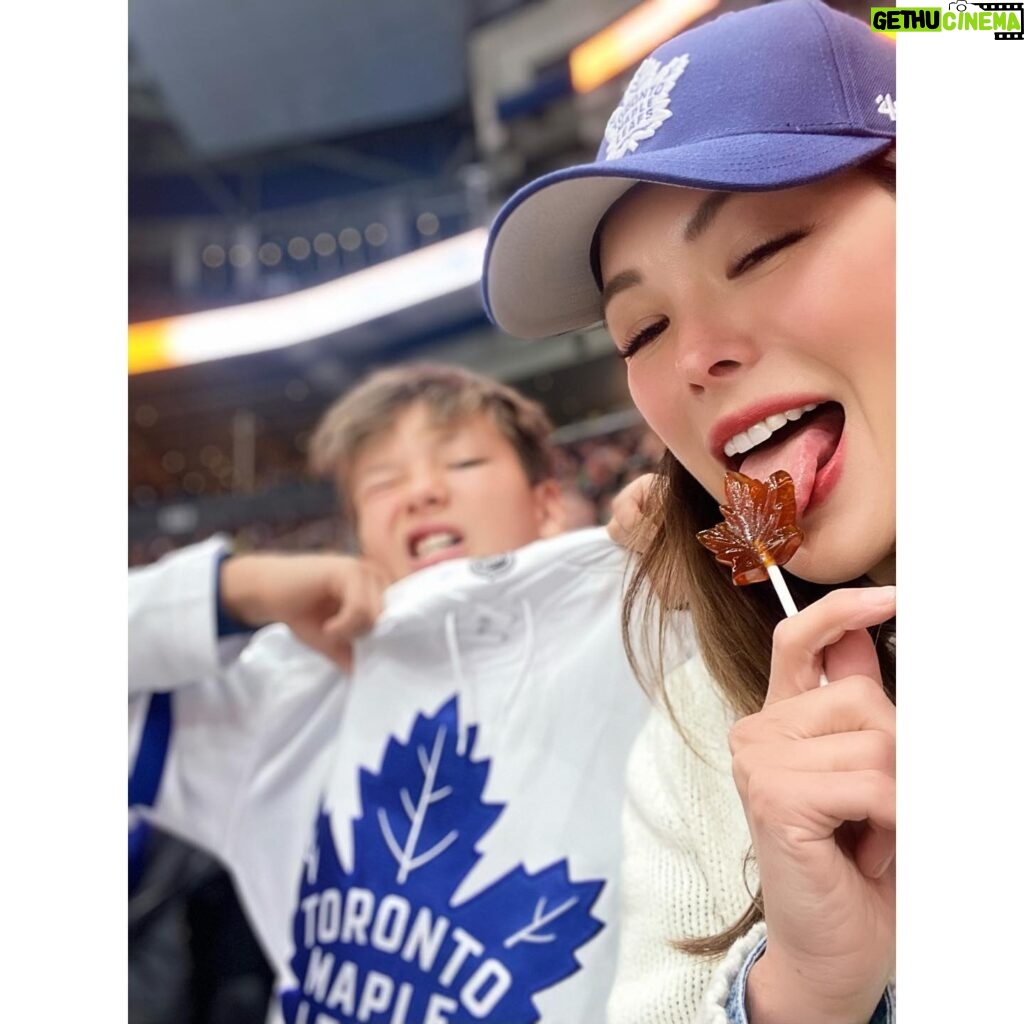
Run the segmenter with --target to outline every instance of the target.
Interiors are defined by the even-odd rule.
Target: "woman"
[[[874,1022],[891,1019],[894,964],[895,802],[894,762],[895,468],[894,408],[895,58],[891,42],[815,0],[784,0],[707,23],[666,43],[641,65],[611,120],[595,163],[554,173],[518,192],[498,215],[485,264],[485,294],[492,319],[511,333],[538,338],[604,320],[626,365],[633,401],[668,447],[663,472],[645,503],[655,530],[631,582],[624,620],[639,610],[658,617],[657,686],[665,714],[653,717],[631,758],[622,952],[609,1015],[612,1021]],[[769,586],[735,587],[694,536],[719,520],[726,469],[762,479],[783,468],[794,478],[803,543],[786,568],[801,612],[786,621]],[[669,660],[668,630],[685,606],[700,657]]]

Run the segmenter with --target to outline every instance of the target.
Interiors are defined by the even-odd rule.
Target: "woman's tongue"
[[[744,475],[765,481],[774,471],[786,470],[794,480],[797,512],[801,516],[809,503],[817,472],[834,454],[842,432],[844,416],[839,407],[811,419],[783,440],[773,443],[769,440],[751,451],[744,459],[739,468]]]

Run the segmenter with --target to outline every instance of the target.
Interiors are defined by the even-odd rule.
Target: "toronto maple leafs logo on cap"
[[[655,57],[649,57],[641,64],[627,88],[620,104],[609,119],[604,135],[607,146],[604,156],[606,160],[615,159],[635,151],[641,141],[651,138],[672,113],[669,108],[672,91],[689,62],[689,54],[684,54],[673,58],[663,65]]]

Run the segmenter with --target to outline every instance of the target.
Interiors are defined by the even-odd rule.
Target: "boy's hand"
[[[612,501],[612,518],[606,527],[610,538],[621,546],[640,553],[646,549],[654,535],[655,525],[649,514],[649,495],[657,475],[652,473],[644,475],[629,483]]]
[[[348,671],[352,662],[352,641],[372,628],[382,609],[382,596],[388,582],[382,570],[364,559],[337,554],[267,554],[238,555],[225,560],[221,566],[220,589],[221,605],[230,616],[255,628],[274,622],[283,622],[304,643],[322,653]]]

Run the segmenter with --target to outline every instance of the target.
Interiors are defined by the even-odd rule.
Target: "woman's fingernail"
[[[894,851],[890,851],[880,860],[876,864],[873,869],[869,871],[869,876],[876,879],[884,875],[890,866],[894,858]]]
[[[896,586],[884,586],[880,587],[870,588],[865,591],[866,600],[873,604],[886,605],[893,603],[896,599]]]

